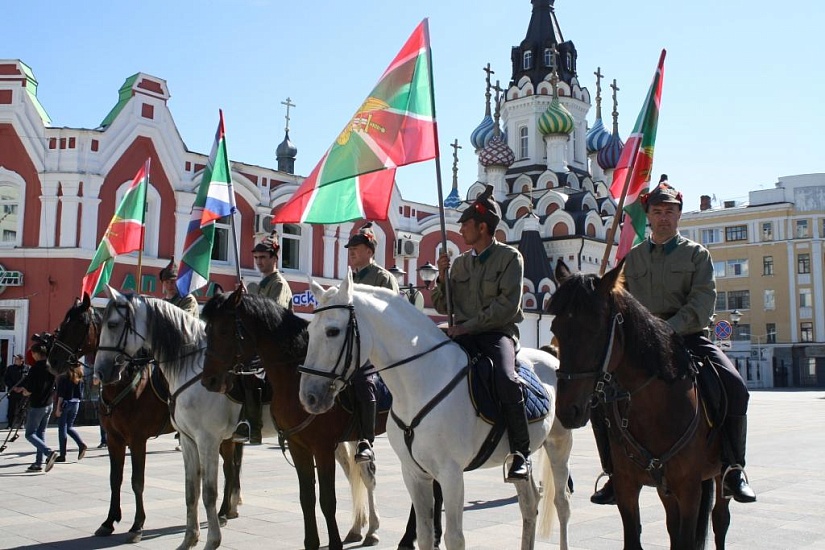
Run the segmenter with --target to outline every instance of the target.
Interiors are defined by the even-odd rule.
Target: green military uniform
[[[166,301],[176,306],[195,317],[199,317],[199,310],[197,301],[194,295],[190,293],[183,297],[180,293],[177,293],[171,298],[166,299]]]
[[[399,285],[395,277],[387,270],[374,262],[372,262],[365,267],[353,273],[353,281],[357,283],[390,289],[397,293],[400,293]]]
[[[280,272],[276,271],[261,279],[260,283],[251,283],[248,289],[248,294],[255,294],[269,298],[273,300],[281,306],[287,309],[293,310],[292,299],[292,292],[287,281]]]

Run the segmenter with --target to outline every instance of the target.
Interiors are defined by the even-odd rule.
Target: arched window
[[[528,70],[532,68],[532,51],[528,50],[524,52],[523,57],[523,68],[524,70]]]
[[[549,68],[553,66],[553,53],[551,48],[545,48],[544,53],[544,66]]]
[[[300,248],[302,230],[300,225],[292,224],[284,224],[282,228],[281,237],[281,252],[280,257],[283,269],[288,269],[301,270],[301,265],[300,258],[301,246]]]
[[[17,245],[21,234],[20,225],[22,221],[22,214],[20,202],[20,188],[12,183],[0,181],[0,246],[5,247],[13,247]]]
[[[529,157],[529,139],[528,130],[527,126],[520,126],[519,129],[519,159],[525,159]]]

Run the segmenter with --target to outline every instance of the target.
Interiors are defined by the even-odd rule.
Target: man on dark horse
[[[390,289],[397,294],[400,292],[397,280],[390,272],[375,262],[374,258],[377,242],[376,236],[372,228],[372,222],[367,222],[349,240],[345,247],[348,251],[348,259],[353,275],[353,282]],[[359,431],[359,439],[355,456],[355,463],[374,462],[373,446],[375,435],[375,424],[377,413],[377,391],[376,382],[377,374],[365,375],[360,368],[352,378],[355,397]]]
[[[252,248],[254,262],[262,277],[261,282],[249,284],[248,294],[256,294],[274,300],[277,304],[286,309],[292,310],[292,292],[287,281],[277,269],[280,249],[277,231],[273,231]],[[233,441],[259,446],[262,442],[262,426],[263,392],[265,385],[264,378],[256,373],[248,373],[238,377],[244,392],[241,413],[241,419],[233,435]]]
[[[624,271],[628,291],[654,315],[664,320],[681,336],[692,355],[701,358],[708,358],[715,365],[727,394],[728,408],[723,430],[729,450],[724,452],[722,457],[725,495],[743,503],[754,502],[756,497],[744,474],[747,425],[746,421],[749,393],[738,371],[723,352],[708,339],[706,331],[714,312],[716,295],[713,263],[709,251],[701,245],[679,235],[678,226],[682,211],[682,194],[666,183],[667,176],[663,175],[661,181],[653,191],[641,197],[651,229],[649,238],[634,247],[626,256]],[[608,476],[612,475],[612,464],[610,458],[610,444],[603,418],[595,408],[591,420],[604,472]],[[604,487],[591,496],[591,501],[597,504],[616,504],[612,482],[609,478]]]
[[[494,234],[501,217],[499,206],[492,196],[493,187],[488,185],[471,206],[464,211],[459,219],[460,231],[465,243],[472,248],[456,259],[449,273],[449,281],[455,324],[448,328],[448,334],[461,344],[470,343],[492,359],[499,397],[508,432],[512,462],[505,481],[511,482],[527,479],[529,474],[529,435],[521,388],[517,380],[515,355],[516,343],[519,334],[517,323],[523,320],[522,305],[523,258],[518,250],[496,240]],[[450,262],[449,256],[443,252],[438,259],[439,276],[432,296],[435,309],[440,313],[447,313],[446,284]]]

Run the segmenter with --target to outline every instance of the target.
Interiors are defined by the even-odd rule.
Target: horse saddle
[[[692,356],[692,366],[696,373],[696,379],[699,395],[707,421],[712,428],[717,428],[721,426],[727,414],[727,395],[716,366],[708,357],[703,358]]]
[[[496,425],[505,421],[500,409],[498,393],[496,387],[492,361],[488,357],[476,356],[468,372],[468,385],[470,398],[476,412],[487,424]],[[550,414],[550,398],[543,384],[528,363],[517,359],[517,372],[521,388],[527,420],[531,423],[543,420]]]

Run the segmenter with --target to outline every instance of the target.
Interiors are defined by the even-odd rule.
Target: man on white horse
[[[726,392],[728,402],[723,434],[726,439],[722,456],[725,495],[743,503],[755,502],[756,495],[749,485],[744,470],[749,392],[737,369],[722,351],[707,338],[706,331],[713,315],[716,301],[716,292],[713,261],[708,250],[700,244],[683,237],[677,232],[683,204],[681,193],[667,183],[667,176],[663,174],[657,188],[641,197],[651,230],[649,238],[634,247],[626,256],[624,270],[627,290],[654,315],[666,321],[674,331],[681,335],[686,346],[694,356],[709,359],[715,365]],[[591,496],[591,502],[598,504],[616,504],[615,493],[611,479],[610,441],[607,435],[603,419],[594,407],[591,421],[607,484]]]
[[[493,187],[488,185],[471,206],[464,211],[459,220],[460,231],[465,243],[472,248],[458,257],[449,273],[449,280],[455,324],[448,329],[448,334],[461,344],[471,343],[493,361],[497,390],[507,427],[511,452],[514,456],[505,481],[511,482],[528,479],[529,473],[529,435],[521,388],[517,379],[515,354],[516,342],[519,334],[517,323],[523,320],[522,303],[523,258],[518,250],[494,239],[495,230],[501,218],[499,206],[492,197]],[[432,296],[435,309],[440,313],[447,313],[446,288],[450,259],[444,252],[438,259],[439,276]]]
[[[256,294],[274,300],[277,304],[286,309],[292,310],[292,292],[287,281],[277,269],[280,246],[278,240],[277,231],[274,230],[252,249],[253,259],[262,277],[260,283],[251,283],[246,291],[250,294]],[[241,419],[232,437],[235,442],[248,443],[252,445],[260,445],[262,441],[262,419],[264,380],[263,376],[256,373],[248,373],[238,377],[244,392],[241,413]]]
[[[353,282],[390,289],[396,293],[400,292],[396,278],[388,271],[374,261],[377,238],[372,228],[372,222],[367,222],[351,237],[345,246],[348,250],[348,258],[353,274]],[[359,440],[355,456],[356,463],[373,462],[374,458],[373,444],[375,436],[375,424],[377,413],[376,383],[377,373],[365,376],[360,368],[353,376],[353,387],[355,395],[359,432]]]

